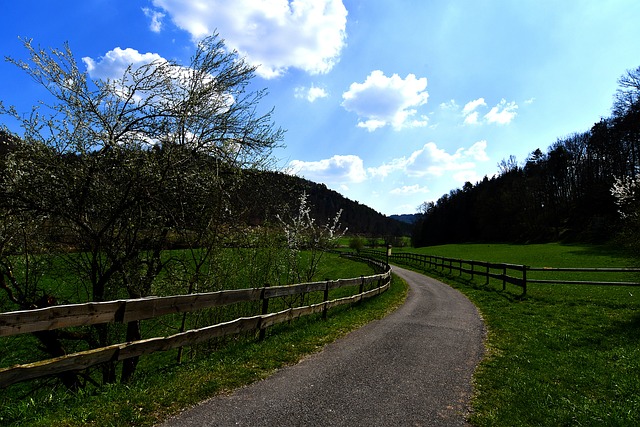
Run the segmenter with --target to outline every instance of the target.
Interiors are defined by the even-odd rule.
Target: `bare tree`
[[[219,227],[233,220],[228,204],[229,195],[242,167],[263,167],[269,163],[272,150],[282,141],[283,131],[271,122],[272,110],[260,114],[257,107],[267,92],[247,90],[255,70],[234,52],[227,52],[223,41],[215,34],[201,41],[189,64],[184,66],[172,61],[159,60],[137,67],[129,66],[120,78],[112,80],[93,80],[79,68],[69,47],[47,51],[33,46],[31,40],[23,41],[30,57],[27,62],[8,58],[49,92],[48,102],[39,104],[26,116],[0,104],[0,113],[12,116],[21,123],[23,134],[0,159],[2,226],[8,230],[41,229],[40,240],[34,240],[30,231],[18,246],[0,253],[0,287],[20,305],[28,304],[24,290],[30,286],[27,280],[18,280],[9,260],[14,253],[49,253],[62,260],[69,277],[73,277],[76,303],[85,300],[99,301],[120,297],[136,298],[153,294],[158,276],[175,261],[165,253],[179,236],[187,247],[210,247],[218,245]],[[81,338],[90,346],[110,344],[118,330],[103,325],[93,328],[92,335]],[[126,330],[126,340],[140,339],[140,324],[131,321]],[[123,366],[122,381],[127,381],[135,371],[137,360],[132,359]],[[103,371],[103,382],[115,381],[115,367],[109,364]],[[34,291],[44,295],[45,289]]]
[[[619,86],[614,97],[613,113],[617,116],[623,116],[633,110],[637,112],[640,108],[640,67],[632,70],[627,70],[618,80],[618,84]]]

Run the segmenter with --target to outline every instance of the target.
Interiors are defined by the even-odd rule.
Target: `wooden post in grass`
[[[324,304],[322,312],[322,319],[326,321],[327,315],[327,304],[329,293],[329,278],[325,279],[325,287],[323,296],[323,300]]]
[[[474,278],[474,265],[475,265],[474,261],[470,261],[471,273],[470,271],[471,276],[470,280],[473,280]]]
[[[503,280],[503,291],[506,290],[506,272],[507,270],[506,265],[503,265],[503,276],[502,274]]]
[[[527,270],[528,266],[524,266],[523,264],[522,277],[522,284],[523,290],[522,297],[526,296],[527,288]]]
[[[265,293],[266,289],[270,286],[269,284],[265,284],[261,292],[261,294],[262,306],[261,313],[264,317],[264,315],[268,314],[269,309],[268,311],[269,299],[265,297]],[[266,328],[260,328],[259,335],[259,339],[260,341],[264,340],[264,339],[266,335]]]
[[[490,272],[490,265],[488,262],[486,265],[486,280],[485,285],[487,285],[489,284]]]

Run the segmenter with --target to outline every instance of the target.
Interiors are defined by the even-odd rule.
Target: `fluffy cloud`
[[[315,100],[320,98],[324,98],[328,96],[328,94],[325,89],[312,86],[309,88],[303,87],[299,87],[295,88],[294,97],[301,99],[306,99],[310,102],[314,102]]]
[[[476,110],[478,107],[487,105],[484,99],[485,98],[480,98],[473,101],[468,102],[463,108],[463,115],[467,115]]]
[[[481,118],[479,109],[487,106],[484,97],[466,103],[462,110],[462,115],[464,118],[464,124],[471,125],[477,125],[483,123],[494,123],[503,125],[508,124],[514,119],[517,114],[518,105],[514,102],[508,102],[504,99],[497,105],[491,108],[492,109]],[[456,110],[459,108],[453,99],[449,103],[441,104],[441,109]]]
[[[372,176],[385,177],[396,171],[401,171],[411,177],[421,177],[429,175],[434,176],[441,176],[448,172],[452,172],[454,178],[468,175],[475,170],[476,162],[489,160],[486,151],[487,142],[483,140],[475,143],[468,149],[460,148],[455,153],[451,154],[440,148],[434,143],[430,142],[426,144],[420,149],[415,151],[408,157],[403,157],[395,159],[388,163],[376,168],[370,168],[366,171]]]
[[[468,102],[463,108],[462,113],[465,118],[464,121],[465,124],[479,124],[479,112],[475,110],[481,106],[485,106],[487,105],[484,98],[480,98],[473,101]]]
[[[459,107],[454,99],[449,100],[451,101],[441,103],[439,107],[443,110],[453,110],[457,111]]]
[[[491,109],[484,117],[489,123],[506,124],[510,123],[514,119],[516,115],[516,111],[518,107],[515,102],[511,102],[507,103],[505,99],[502,99],[500,103]]]
[[[476,111],[470,113],[465,116],[464,123],[467,124],[472,125],[479,124],[479,113]]]
[[[146,64],[156,61],[166,61],[159,54],[153,53],[148,53],[140,54],[137,50],[129,48],[123,49],[116,47],[101,57],[96,61],[89,57],[83,57],[82,60],[87,67],[87,70],[90,76],[95,79],[121,79],[126,69],[130,66],[134,69]]]
[[[370,132],[390,124],[396,131],[406,127],[425,126],[429,120],[423,115],[417,120],[413,119],[417,112],[415,108],[426,103],[429,95],[426,91],[427,78],[418,78],[410,73],[404,80],[394,73],[391,77],[385,76],[381,70],[374,70],[363,83],[352,83],[348,91],[343,93],[343,101],[342,105],[347,111],[354,112],[365,121],[359,121],[358,126],[365,128]]]
[[[118,47],[95,60],[89,57],[83,57],[82,60],[86,65],[89,76],[94,79],[117,81],[121,84],[115,89],[117,94],[124,98],[131,97],[135,103],[153,96],[154,101],[160,101],[164,94],[153,91],[148,92],[139,86],[135,86],[134,93],[130,92],[134,85],[131,73],[135,73],[140,67],[151,64],[163,68],[162,72],[171,79],[175,90],[187,90],[193,77],[193,72],[191,68],[177,65],[168,61],[158,54],[154,53],[141,53],[132,48],[122,49]],[[220,108],[224,105],[230,106],[236,101],[231,93],[217,93]],[[204,83],[210,83],[215,80],[215,76],[201,76]],[[177,93],[167,93],[168,100]],[[130,73],[125,76],[126,69],[130,69]]]
[[[150,9],[151,8],[142,8],[143,13],[150,19],[150,25],[149,29],[153,32],[159,33],[162,29],[162,19],[164,18],[165,14],[161,12]]]
[[[301,176],[313,181],[332,184],[341,183],[358,183],[363,181],[367,178],[362,159],[354,155],[336,155],[330,158],[312,162],[308,162],[297,160],[292,160],[289,164],[289,169],[290,173]]]
[[[176,26],[190,33],[194,40],[199,40],[217,30],[229,48],[236,50],[250,62],[259,66],[257,74],[265,78],[272,78],[282,75],[290,66],[312,74],[327,73],[338,60],[345,43],[347,11],[341,0],[261,0],[210,0],[206,2],[199,0],[153,0],[154,6],[166,12]]]

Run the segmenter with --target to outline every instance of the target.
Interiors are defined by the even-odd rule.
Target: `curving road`
[[[369,324],[327,346],[320,352],[293,366],[282,369],[267,379],[238,390],[232,394],[212,398],[166,421],[162,426],[453,426],[465,426],[472,392],[471,377],[483,354],[484,325],[474,305],[458,291],[432,278],[394,266],[393,271],[410,285],[410,292],[404,305],[387,317]]]

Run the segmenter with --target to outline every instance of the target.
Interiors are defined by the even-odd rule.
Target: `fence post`
[[[486,280],[485,285],[487,285],[489,284],[490,270],[490,265],[491,264],[487,263],[486,268]]]
[[[474,278],[474,268],[475,264],[474,261],[470,261],[470,264],[469,262],[471,269],[471,276],[470,280],[473,280]]]
[[[361,295],[364,291],[364,275],[361,275],[361,282],[359,288],[359,292]]]
[[[506,273],[507,269],[506,265],[503,264],[503,291],[506,290]]]
[[[459,259],[459,276],[462,276],[462,268],[463,270],[462,266],[463,264],[462,259]]]
[[[328,312],[327,305],[328,298],[329,292],[329,278],[325,279],[325,287],[323,297],[323,302],[324,304],[322,314],[322,319],[326,321],[327,315],[327,310]]]
[[[269,298],[265,298],[265,292],[266,290],[269,286],[269,284],[265,284],[265,285],[262,289],[261,294],[262,306],[261,313],[264,317],[268,313]],[[261,326],[262,320],[261,318],[259,328],[260,326],[259,337],[259,341],[263,341],[265,339],[266,333],[266,327],[264,330]]]
[[[526,273],[528,266],[524,266],[523,264],[522,277],[522,282],[523,292],[521,296],[523,297],[526,296],[527,288],[527,273]]]

